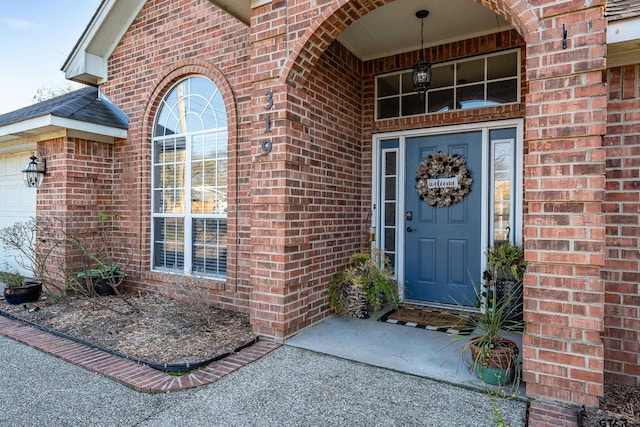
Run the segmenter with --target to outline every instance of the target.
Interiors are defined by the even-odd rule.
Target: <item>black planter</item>
[[[7,288],[4,291],[4,296],[7,303],[11,305],[17,305],[25,303],[34,302],[39,300],[42,290],[42,281],[28,279],[23,286]]]
[[[496,288],[496,297],[498,301],[507,300],[509,303],[506,308],[507,312],[510,314],[508,320],[513,324],[522,324],[523,320],[523,298],[521,285],[519,286],[517,282],[510,280],[498,280],[495,282]]]
[[[114,287],[110,284],[113,279],[93,279],[94,289],[97,295],[101,296],[114,295],[115,293]]]

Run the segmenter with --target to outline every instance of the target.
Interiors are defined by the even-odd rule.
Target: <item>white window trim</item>
[[[151,201],[150,212],[151,226],[149,259],[150,271],[184,276],[205,278],[211,280],[225,281],[228,274],[201,274],[193,272],[193,258],[192,254],[193,244],[193,233],[186,230],[192,230],[193,218],[220,219],[228,219],[228,214],[191,214],[191,203],[187,203],[184,213],[177,214],[173,213],[158,213],[154,212],[156,204],[156,189],[154,185],[156,176],[155,167],[155,142],[181,138],[185,139],[185,187],[185,195],[191,198],[191,166],[192,140],[195,136],[224,132],[228,132],[228,126],[177,134],[158,136],[151,136],[151,147],[152,153],[150,161],[151,175]],[[184,246],[184,265],[182,271],[155,266],[155,218],[178,218],[184,220],[184,231],[185,235]],[[153,133],[166,96],[179,84],[191,77],[207,77],[199,76],[189,76],[173,85],[161,100],[153,120]],[[227,148],[227,167],[229,157]],[[220,88],[215,88],[219,92]]]

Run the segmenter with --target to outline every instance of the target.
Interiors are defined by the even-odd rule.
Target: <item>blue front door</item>
[[[411,137],[406,139],[406,156],[407,176],[405,190],[405,295],[406,299],[450,304],[461,304],[472,306],[475,302],[475,287],[480,282],[482,249],[481,245],[482,225],[481,221],[482,203],[482,131]],[[457,203],[440,207],[430,205],[427,201],[421,200],[416,189],[416,171],[422,161],[439,152],[452,156],[457,155],[464,159],[472,180],[470,192]],[[436,177],[432,184],[445,186],[451,183],[450,175],[443,173]]]

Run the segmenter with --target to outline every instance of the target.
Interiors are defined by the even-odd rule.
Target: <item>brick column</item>
[[[608,131],[605,140],[607,152],[607,189],[605,210],[607,219],[607,258],[603,276],[606,280],[605,331],[604,335],[605,353],[605,372],[607,381],[635,385],[640,384],[640,252],[640,226],[638,213],[640,209],[640,189],[638,185],[640,158],[640,63],[609,69]]]
[[[105,227],[109,228],[111,224],[99,220],[98,213],[111,214],[113,207],[113,144],[72,137],[62,130],[60,137],[43,141],[38,143],[38,151],[44,154],[47,160],[47,174],[42,185],[38,190],[36,213],[38,224],[38,237],[45,240],[40,245],[40,250],[49,249],[56,239],[69,238],[77,239],[92,253],[101,254],[105,246],[110,247],[110,235],[98,232]],[[64,286],[64,278],[60,270],[61,265],[69,274],[86,267],[86,260],[79,247],[67,245],[60,245],[51,253],[46,263],[45,283],[60,291]]]
[[[286,55],[286,29],[284,17],[284,8],[282,4],[270,3],[251,10],[251,49],[252,61],[250,74],[254,82],[251,98],[250,115],[253,129],[251,155],[251,243],[252,249],[250,265],[251,287],[250,317],[255,334],[281,341],[285,338],[286,274],[286,241],[287,227],[286,214],[288,210],[286,192],[286,133],[283,121],[285,114],[286,90],[278,81]]]
[[[562,3],[547,1],[548,7],[540,6],[541,30],[527,36],[527,74],[530,88],[527,98],[526,138],[528,153],[525,157],[525,198],[528,204],[528,213],[525,217],[524,236],[527,260],[529,264],[524,293],[526,330],[523,340],[524,377],[529,397],[573,404],[598,405],[598,397],[603,394],[603,379],[604,356],[601,334],[603,327],[604,284],[600,274],[604,261],[604,217],[602,212],[605,184],[605,153],[602,147],[602,140],[606,130],[606,91],[603,76],[606,55],[604,5],[594,5],[588,9],[574,10],[576,2]],[[568,31],[566,50],[562,46],[563,23]]]

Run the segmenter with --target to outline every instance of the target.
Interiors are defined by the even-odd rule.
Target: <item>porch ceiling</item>
[[[416,11],[426,8],[430,13],[424,21],[424,47],[434,46],[510,29],[513,28],[504,19],[488,9],[469,0],[404,0],[390,3],[373,11],[352,24],[337,38],[341,43],[362,60],[369,60],[420,49],[420,21],[415,15]]]
[[[416,11],[426,8],[430,13],[424,23],[425,47],[456,41],[505,30],[512,28],[505,20],[486,8],[477,4],[470,0],[404,0],[393,2],[377,9],[356,21],[339,36],[338,40],[354,54],[364,61],[420,49],[420,21],[415,15]],[[245,22],[249,23],[250,9],[271,1],[269,0],[209,0]]]

